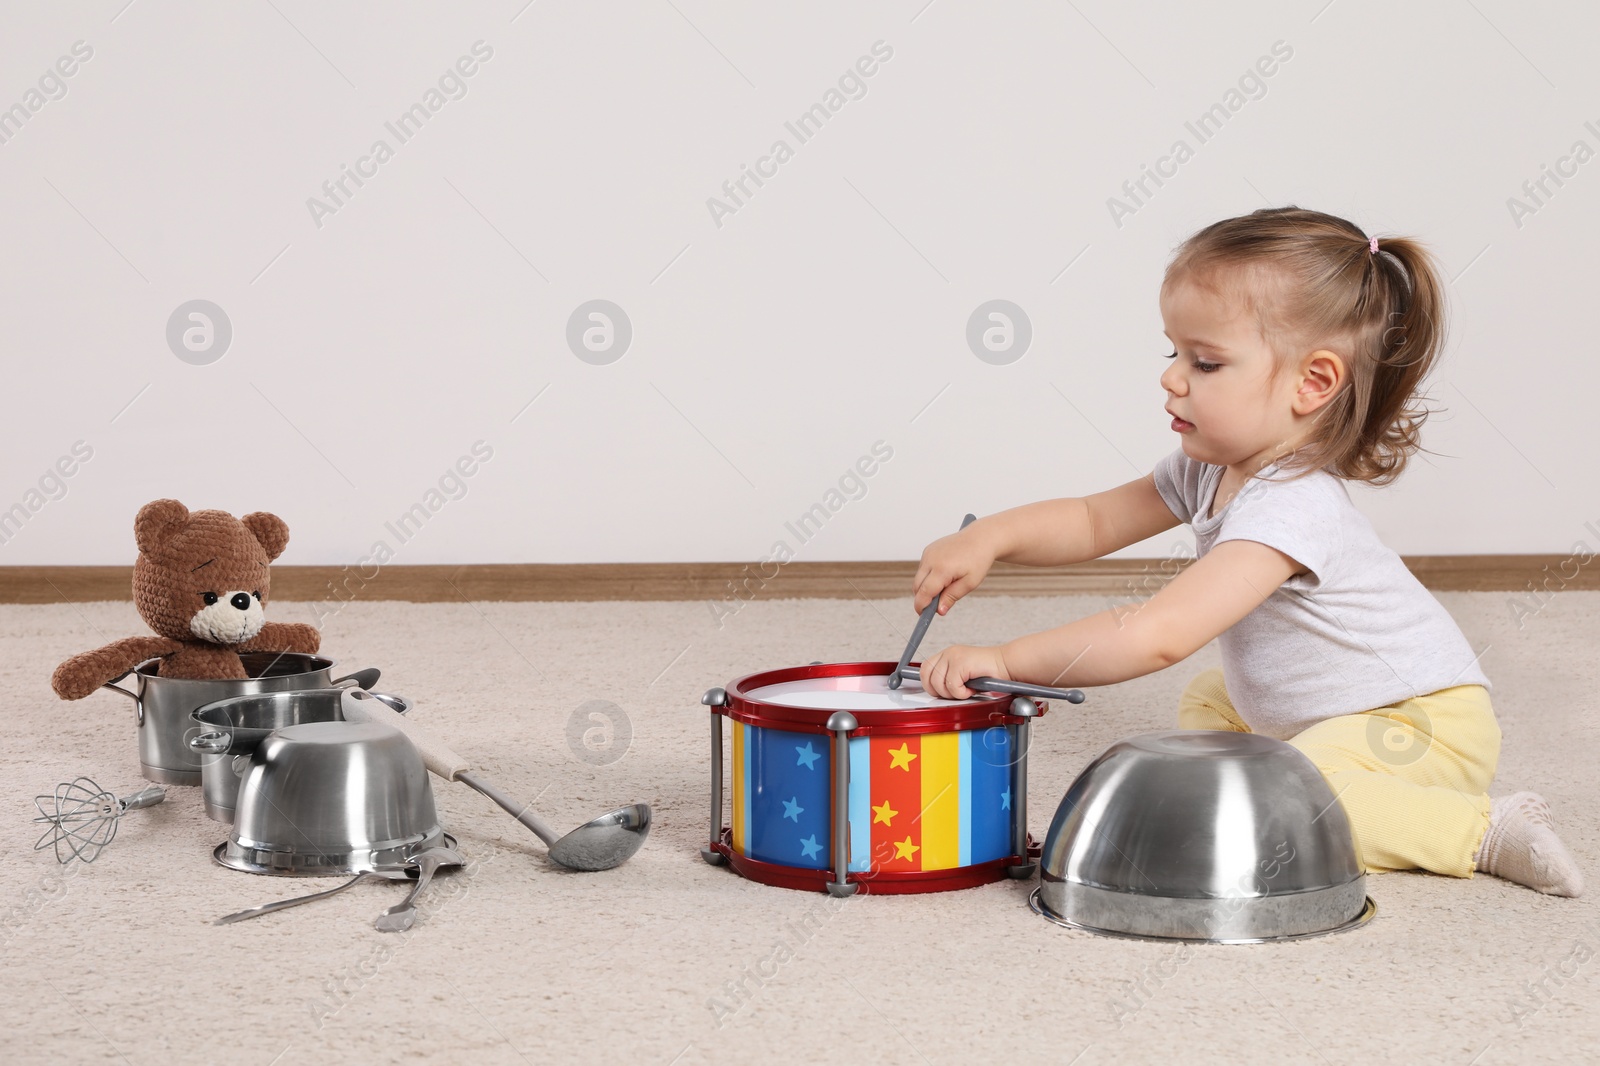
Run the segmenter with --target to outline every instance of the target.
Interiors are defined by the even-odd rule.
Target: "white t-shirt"
[[[1223,540],[1250,540],[1281,550],[1308,569],[1277,588],[1269,598],[1219,637],[1225,685],[1236,710],[1254,732],[1287,740],[1315,723],[1335,716],[1371,710],[1453,686],[1475,684],[1490,688],[1475,653],[1449,613],[1378,537],[1369,520],[1353,504],[1342,480],[1322,469],[1291,481],[1274,463],[1248,482],[1215,517],[1207,517],[1225,468],[1191,459],[1180,447],[1154,467],[1154,484],[1175,516],[1193,526],[1198,559]]]

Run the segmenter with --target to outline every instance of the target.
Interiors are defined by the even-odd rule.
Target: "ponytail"
[[[1370,254],[1372,307],[1380,329],[1367,331],[1369,375],[1352,374],[1353,409],[1364,412],[1351,433],[1334,434],[1326,454],[1338,476],[1380,485],[1392,482],[1402,473],[1409,457],[1421,447],[1420,430],[1431,412],[1418,401],[1422,383],[1429,376],[1443,347],[1445,328],[1444,292],[1431,256],[1421,244],[1405,236],[1385,239],[1375,238],[1379,251]]]

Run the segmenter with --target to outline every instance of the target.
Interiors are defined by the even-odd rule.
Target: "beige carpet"
[[[617,872],[558,873],[524,830],[464,786],[434,783],[443,819],[475,863],[433,885],[410,934],[379,934],[371,920],[402,893],[396,884],[363,884],[336,898],[226,928],[208,922],[232,910],[336,883],[250,876],[214,866],[209,853],[226,829],[203,816],[198,789],[173,787],[163,806],[128,814],[115,841],[94,865],[62,868],[33,846],[32,795],[83,773],[124,794],[141,786],[129,701],[105,692],[73,705],[56,701],[46,681],[59,658],[144,629],[129,603],[1,608],[5,862],[0,875],[0,1013],[9,1061],[166,1063],[406,1061],[495,1062],[989,1061],[1342,1063],[1419,1060],[1476,1064],[1600,1061],[1600,787],[1594,754],[1600,737],[1600,593],[1564,593],[1519,628],[1503,594],[1444,594],[1492,677],[1506,740],[1496,790],[1541,789],[1591,880],[1589,898],[1552,899],[1502,881],[1391,873],[1370,880],[1380,915],[1359,932],[1290,944],[1189,949],[1101,938],[1056,928],[1029,912],[1022,882],[944,894],[855,898],[845,903],[751,883],[701,861],[709,793],[707,716],[699,694],[746,672],[813,661],[892,657],[913,620],[908,602],[770,601],[748,606],[718,629],[705,603],[350,605],[325,625],[324,650],[347,666],[381,666],[385,688],[416,700],[416,715],[564,828],[628,800],[653,804],[657,827],[642,852]],[[1030,766],[1031,829],[1040,838],[1073,773],[1116,737],[1172,726],[1176,697],[1190,675],[1218,662],[1214,645],[1173,670],[1091,693],[1082,707],[1057,706],[1039,727]],[[972,599],[935,625],[929,644],[996,641],[1106,607],[1100,599]],[[569,742],[569,720],[586,700],[610,700],[627,712],[633,738],[625,756],[608,764],[580,759]],[[305,605],[275,603],[272,617],[310,618]]]

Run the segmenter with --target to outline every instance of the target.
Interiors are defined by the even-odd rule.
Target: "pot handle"
[[[190,749],[201,754],[222,754],[227,752],[232,743],[232,734],[222,731],[209,731],[190,738],[187,743]]]
[[[355,687],[370,691],[378,682],[381,672],[378,668],[365,668],[333,680],[331,684],[336,687],[342,687],[345,682],[355,681]]]
[[[119,686],[115,683],[130,675],[134,670],[127,670],[103,684],[103,688],[119,693],[129,698],[134,702],[136,710],[136,721],[138,726],[142,727],[144,718],[144,712],[141,699],[138,694],[125,688]]]

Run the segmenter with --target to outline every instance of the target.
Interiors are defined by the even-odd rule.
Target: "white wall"
[[[80,439],[94,455],[0,550],[0,565],[131,562],[133,513],[150,498],[285,516],[295,536],[284,563],[350,564],[384,538],[398,563],[756,560],[879,439],[894,454],[797,558],[908,559],[967,512],[1098,490],[1143,473],[1175,444],[1156,379],[1166,364],[1155,290],[1174,243],[1203,223],[1289,201],[1430,241],[1453,277],[1453,343],[1432,392],[1447,409],[1427,429],[1430,456],[1394,487],[1357,498],[1402,553],[1564,552],[1600,514],[1595,438],[1594,268],[1600,161],[1588,162],[1519,226],[1506,201],[1579,142],[1600,150],[1600,18],[1591,4],[1304,2],[1152,5],[1015,3],[771,4],[504,2],[385,9],[284,0],[207,4],[110,0],[93,4],[9,5],[0,21],[0,108],[19,102],[78,40],[94,53],[0,148],[0,290],[5,398],[0,427],[0,508],[13,504]],[[967,348],[966,321],[981,302],[1020,304],[1032,322],[1032,347],[1015,364],[987,365]],[[568,316],[595,297],[624,307],[635,332],[620,361],[591,366],[566,346]],[[168,316],[191,299],[213,300],[232,322],[231,346],[209,366],[180,362],[165,338]],[[408,544],[385,529],[480,439],[494,454]],[[784,128],[880,41],[894,52],[807,144]],[[385,128],[481,40],[493,53],[407,144]],[[1293,54],[1206,144],[1185,129],[1278,42]],[[1183,137],[1196,154],[1118,227],[1106,201]],[[706,201],[782,138],[795,154],[720,227]],[[334,214],[315,219],[306,201],[383,137],[395,152]],[[1161,555],[1182,530],[1123,554]]]

